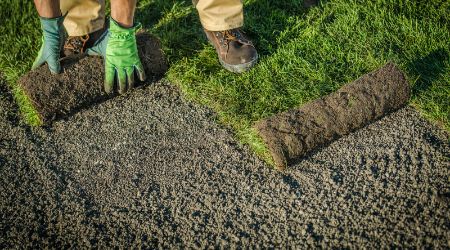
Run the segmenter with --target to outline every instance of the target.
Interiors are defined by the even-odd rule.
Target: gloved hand
[[[35,69],[44,63],[47,62],[49,68],[51,73],[55,74],[60,73],[61,69],[60,62],[59,63],[60,52],[65,40],[65,34],[64,30],[63,23],[65,16],[53,18],[46,18],[40,17],[41,26],[43,33],[42,39],[43,43],[33,64],[31,69]]]
[[[104,87],[107,94],[115,90],[115,76],[117,76],[118,88],[118,92],[121,94],[134,87],[135,80],[134,75],[136,72],[140,80],[144,81],[146,77],[143,67],[139,58],[136,42],[135,33],[141,26],[139,23],[130,28],[122,28],[114,19],[110,18],[110,24],[109,28],[97,41],[92,48],[87,49],[87,53],[90,55],[99,55],[103,57],[105,61],[105,78]]]

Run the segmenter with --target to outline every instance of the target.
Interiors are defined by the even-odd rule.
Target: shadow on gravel
[[[18,108],[11,93],[7,85],[0,72],[0,120],[7,122],[14,126],[18,125],[19,124],[19,120],[17,114]]]

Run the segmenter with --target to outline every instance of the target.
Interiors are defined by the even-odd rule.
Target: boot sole
[[[256,58],[249,62],[241,64],[234,65],[230,64],[228,64],[225,62],[220,58],[218,58],[222,66],[227,70],[234,73],[243,73],[248,71],[257,63],[258,59],[258,55],[257,54]]]

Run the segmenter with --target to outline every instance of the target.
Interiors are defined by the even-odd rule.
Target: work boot
[[[255,65],[257,61],[258,57],[256,49],[251,41],[246,38],[241,30],[239,28],[223,31],[209,31],[205,29],[204,30],[208,39],[212,44],[215,48],[217,52],[219,60],[223,67],[228,70],[235,73],[241,73],[247,71]]]
[[[62,56],[69,56],[75,54],[79,54],[83,53],[89,48],[91,48],[104,32],[106,28],[103,28],[99,30],[86,35],[80,36],[70,36],[66,39],[65,43],[61,52]]]

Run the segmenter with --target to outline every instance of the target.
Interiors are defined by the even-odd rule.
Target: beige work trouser
[[[105,20],[105,0],[60,0],[61,12],[67,15],[64,21],[64,25],[67,31],[69,36],[82,36],[99,30],[104,26]],[[199,14],[201,22],[204,28],[211,31],[219,31],[237,28],[243,26],[243,7],[242,0],[192,0]]]
[[[105,21],[105,0],[60,0],[60,6],[62,15],[67,14],[64,21],[64,26],[66,29],[69,36],[82,36],[94,32],[103,28]]]

